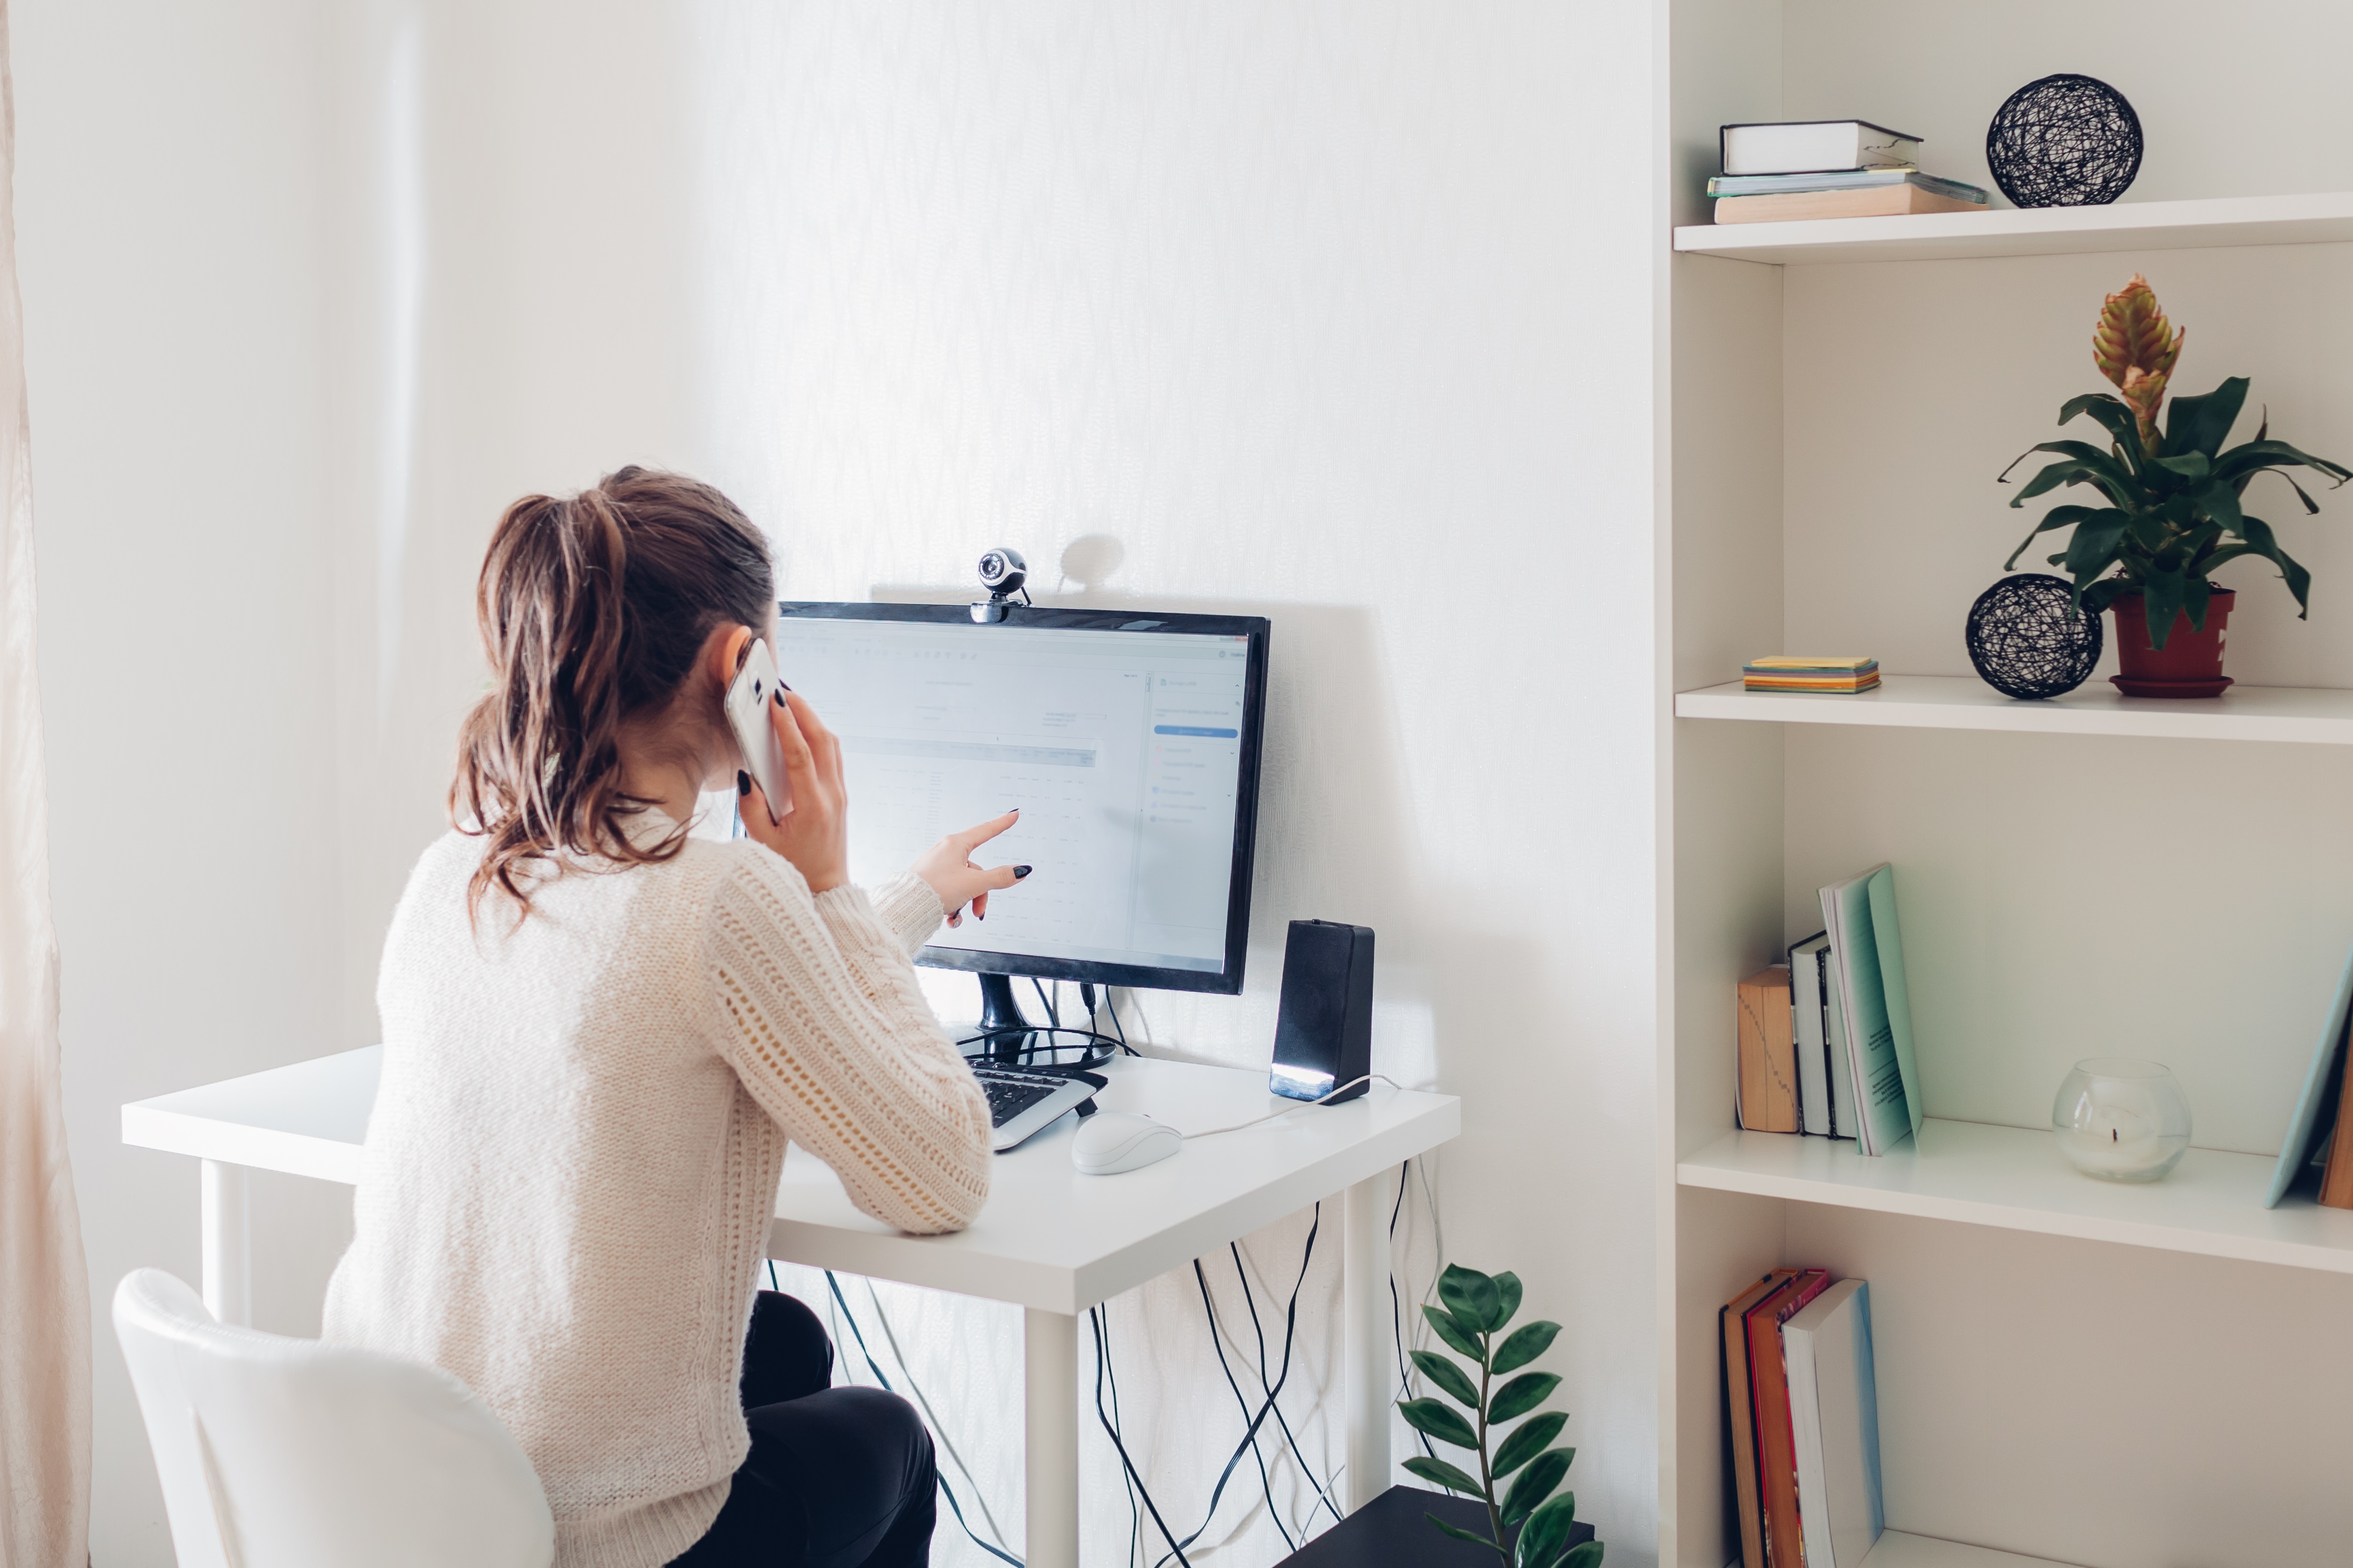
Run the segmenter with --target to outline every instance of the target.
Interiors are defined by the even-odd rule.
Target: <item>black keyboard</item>
[[[1071,1081],[1064,1078],[994,1067],[976,1067],[975,1072],[987,1097],[994,1126],[1000,1127]]]

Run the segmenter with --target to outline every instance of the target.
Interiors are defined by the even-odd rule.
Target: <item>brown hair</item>
[[[535,864],[562,850],[630,866],[672,858],[684,846],[682,827],[649,848],[630,843],[625,823],[650,804],[622,790],[617,733],[622,719],[668,703],[689,674],[710,629],[724,621],[765,628],[776,603],[767,541],[732,501],[707,483],[631,466],[568,500],[530,495],[509,506],[494,530],[478,584],[477,613],[495,685],[464,721],[449,806],[455,825],[491,842],[468,889],[470,913],[493,887],[515,899],[527,917]]]

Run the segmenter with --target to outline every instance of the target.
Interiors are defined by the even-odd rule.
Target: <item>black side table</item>
[[[1484,1534],[1489,1525],[1484,1505],[1473,1500],[1403,1486],[1395,1486],[1278,1563],[1275,1568],[1500,1568],[1500,1560],[1491,1548],[1447,1537],[1422,1517],[1430,1512],[1453,1526]],[[1593,1526],[1581,1521],[1571,1526],[1570,1545],[1594,1539]]]

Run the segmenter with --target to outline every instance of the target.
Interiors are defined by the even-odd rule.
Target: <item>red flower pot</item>
[[[2109,679],[2126,696],[2167,698],[2214,698],[2233,682],[2221,673],[2226,625],[2234,597],[2233,590],[2215,589],[2211,596],[2203,630],[2193,630],[2187,611],[2178,613],[2163,650],[2154,647],[2147,629],[2144,596],[2137,593],[2117,597],[2113,604],[2120,672]]]

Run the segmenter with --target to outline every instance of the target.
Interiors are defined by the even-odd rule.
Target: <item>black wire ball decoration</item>
[[[2080,74],[2056,74],[2031,83],[2010,95],[1995,115],[1987,132],[1986,158],[2001,192],[2019,208],[2110,204],[2121,196],[2137,175],[2143,154],[2143,132],[2137,114],[2123,95],[2104,82]]]
[[[2028,700],[2061,696],[2084,684],[2093,673],[2105,646],[2101,617],[2073,605],[2072,584],[2064,579],[2040,574],[2017,574],[1997,582],[1976,600],[1967,619],[1966,640],[1970,659],[1982,679],[2005,695]]]

